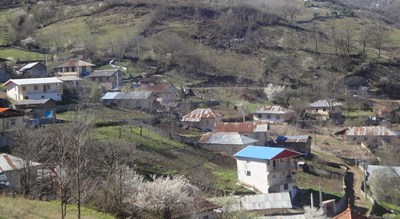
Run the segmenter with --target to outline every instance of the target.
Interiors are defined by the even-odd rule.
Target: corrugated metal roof
[[[197,109],[188,114],[184,115],[182,119],[183,122],[199,122],[204,118],[215,118],[222,117],[222,115],[211,110],[212,109],[206,108],[208,109]]]
[[[0,173],[2,173],[8,171],[20,169],[24,168],[27,161],[24,160],[18,157],[13,156],[8,154],[2,153],[4,154],[0,154]],[[40,165],[40,163],[34,162],[30,162],[29,166],[36,166]]]
[[[283,192],[281,193],[272,193],[264,194],[250,195],[238,197],[234,197],[234,199],[229,207],[233,211],[238,211],[242,210],[249,211],[260,210],[273,209],[292,208],[292,205],[289,192]]]
[[[233,156],[238,157],[257,159],[268,160],[279,159],[289,157],[293,157],[301,155],[300,153],[283,148],[274,147],[254,146],[247,146],[247,147],[238,152]]]
[[[100,99],[105,100],[111,100],[115,98],[119,93],[122,93],[120,92],[108,92]]]
[[[60,77],[56,77],[60,80],[63,81],[78,81],[83,80],[83,79],[76,76],[64,76]]]
[[[334,106],[332,107],[341,106],[344,104],[337,102],[329,101],[329,102],[326,100],[319,100],[310,104],[310,107],[329,107]]]
[[[152,92],[148,91],[136,91],[127,93],[119,92],[107,92],[102,98],[102,100],[112,100],[110,99],[119,100],[125,99],[128,100],[142,100],[147,99],[151,96]]]
[[[296,142],[294,143],[301,142],[307,142],[310,137],[311,139],[311,136],[309,135],[300,135],[298,136],[278,136],[275,141],[279,143],[286,142]]]
[[[39,99],[37,100],[29,99],[27,100],[22,100],[15,103],[15,105],[24,105],[39,104],[44,104],[51,100],[53,101],[55,100],[49,99]]]
[[[398,136],[398,132],[395,131],[383,126],[367,126],[365,127],[351,127],[347,130],[346,135],[349,136]]]
[[[3,84],[6,85],[12,82],[18,85],[26,85],[43,84],[60,83],[62,83],[62,81],[54,77],[50,77],[46,78],[38,78],[20,79],[11,79]]]
[[[232,145],[245,145],[254,143],[258,142],[257,140],[238,134],[240,133],[234,132],[220,132],[216,133],[211,132],[207,133],[206,133],[200,138],[199,143],[207,144],[211,144]]]
[[[89,78],[92,77],[107,77],[112,76],[118,72],[120,72],[120,74],[123,74],[123,72],[117,69],[111,69],[109,70],[97,70],[93,71],[90,75],[86,76]]]
[[[35,62],[33,63],[29,63],[25,65],[18,70],[18,72],[21,72],[25,70],[29,69],[33,67],[40,62]]]
[[[263,132],[267,132],[269,128],[268,124],[267,124],[260,122],[220,122],[222,123],[217,123],[214,125],[213,132],[235,132],[244,133]]]
[[[271,106],[265,106],[265,107],[254,112],[254,114],[285,114],[292,113],[295,111],[291,110],[290,110],[278,105],[273,105]]]

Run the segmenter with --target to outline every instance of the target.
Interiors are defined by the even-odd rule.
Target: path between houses
[[[372,207],[372,203],[367,199],[365,197],[362,193],[361,191],[361,187],[363,182],[363,172],[356,166],[352,165],[348,165],[349,170],[348,171],[353,174],[353,185],[354,197],[350,197],[350,201],[353,202],[354,200],[354,206],[353,208],[357,211],[361,213],[366,214],[371,207]]]

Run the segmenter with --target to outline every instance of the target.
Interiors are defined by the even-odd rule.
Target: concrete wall
[[[369,146],[374,147],[381,146],[385,143],[391,144],[395,144],[399,143],[399,137],[397,136],[349,136],[345,135],[344,138],[345,142],[352,144],[359,144],[363,143]]]
[[[266,161],[260,160],[249,159],[241,158],[237,158],[237,170],[238,178],[239,182],[240,182],[246,185],[254,188],[262,192],[263,193],[268,193],[269,189],[268,182],[268,178],[267,165]]]
[[[32,99],[36,100],[41,99],[50,99],[50,98],[56,101],[61,101],[62,93],[62,83],[41,84],[35,85],[22,85],[18,86],[13,83],[9,83],[7,86],[7,96],[14,100],[19,101],[28,99]],[[23,87],[25,87],[25,91],[24,89]]]

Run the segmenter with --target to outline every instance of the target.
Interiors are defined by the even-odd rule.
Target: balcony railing
[[[41,94],[50,93],[61,93],[61,89],[49,89],[45,91],[41,90],[37,90],[23,91],[22,94],[23,95]]]
[[[293,165],[286,165],[274,167],[269,167],[267,168],[268,172],[272,173],[279,172],[287,172],[288,170],[292,170],[296,169],[296,167],[293,163]]]
[[[288,176],[283,176],[279,178],[275,178],[271,179],[268,180],[268,184],[271,186],[277,185],[281,185],[285,184],[294,183],[295,181],[295,175],[286,175]]]

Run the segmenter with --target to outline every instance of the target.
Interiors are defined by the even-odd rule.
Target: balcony
[[[269,166],[267,169],[268,172],[271,173],[282,172],[286,172],[290,170],[294,170],[296,169],[296,165],[294,164],[292,165],[283,165],[275,167]]]
[[[281,185],[285,184],[294,183],[295,181],[295,175],[286,175],[288,176],[283,176],[279,178],[268,179],[268,185],[270,186]]]
[[[48,91],[47,89],[45,93],[43,90],[33,90],[23,91],[21,94],[25,96],[30,95],[39,94],[54,93],[61,93],[61,89],[48,89]]]

